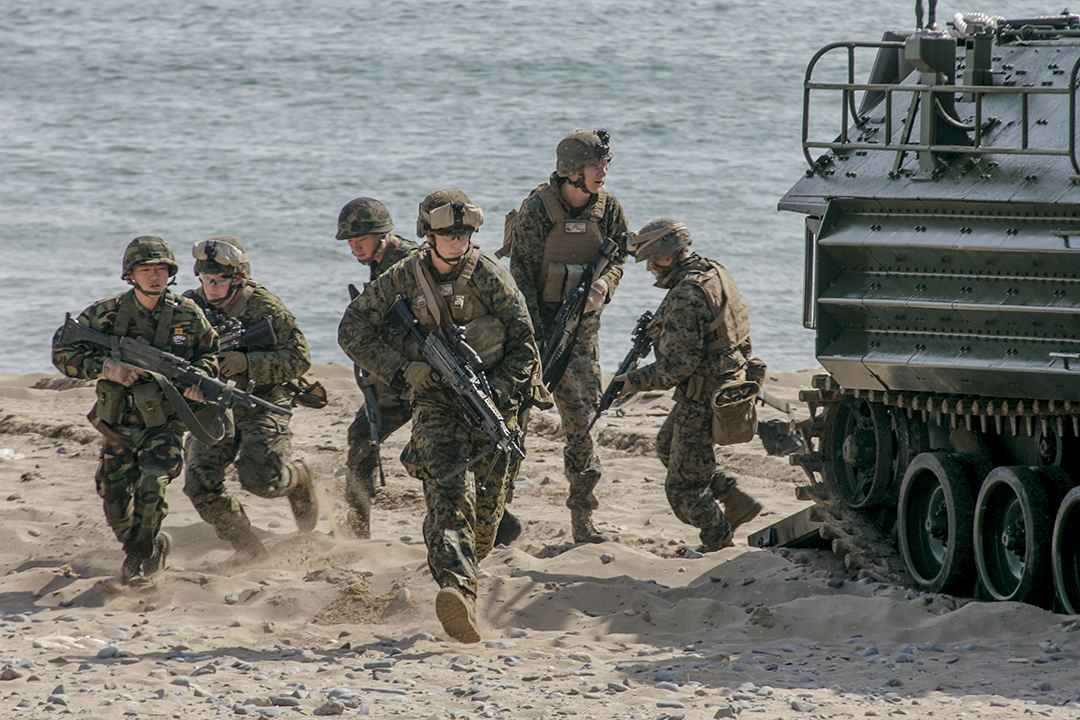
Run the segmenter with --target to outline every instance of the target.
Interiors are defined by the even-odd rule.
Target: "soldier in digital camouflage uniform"
[[[190,435],[185,446],[185,492],[203,519],[213,526],[219,538],[230,542],[243,561],[265,557],[266,550],[251,528],[251,524],[239,499],[225,489],[225,469],[234,462],[242,489],[264,498],[287,497],[300,532],[311,532],[319,520],[310,467],[302,460],[292,460],[292,432],[287,420],[261,407],[238,407],[234,409],[235,432],[211,446]],[[276,344],[255,348],[243,346],[222,353],[219,359],[221,380],[234,380],[242,390],[254,381],[253,394],[268,402],[289,407],[293,393],[282,384],[298,379],[311,367],[308,346],[291,313],[279,298],[251,279],[250,261],[241,241],[230,237],[215,237],[194,244],[192,253],[196,260],[194,270],[201,286],[186,293],[213,317],[220,313],[249,328],[270,315]]]
[[[668,470],[665,486],[667,497],[677,519],[700,529],[701,551],[708,552],[731,546],[734,529],[757,516],[763,506],[736,486],[736,478],[716,467],[712,437],[712,396],[722,383],[746,378],[746,368],[751,354],[750,325],[746,302],[728,272],[717,262],[689,252],[692,237],[684,224],[668,217],[648,223],[627,243],[637,262],[646,261],[659,287],[669,290],[648,329],[657,361],[614,379],[624,383],[622,394],[646,390],[663,390],[674,387],[675,406],[657,435],[657,453]]]
[[[418,244],[390,232],[394,227],[389,212],[380,201],[362,196],[348,202],[339,213],[336,239],[347,241],[351,251],[358,261],[370,268],[369,284],[390,267],[419,250]],[[366,409],[362,407],[358,411],[348,433],[348,451],[345,495],[348,506],[348,522],[350,530],[359,538],[369,538],[371,503],[375,492],[374,473],[378,460],[372,439]],[[362,376],[358,371],[357,382],[374,388],[378,401],[378,434],[381,442],[407,422],[411,416],[410,403],[401,396],[407,386],[402,379],[388,385],[371,375]],[[385,340],[394,343],[389,335]]]
[[[553,335],[555,317],[566,294],[578,283],[582,267],[594,258],[605,238],[618,238],[628,227],[620,201],[603,188],[612,156],[606,131],[575,130],[564,137],[556,148],[557,168],[547,183],[536,188],[523,203],[509,233],[510,270],[529,308],[539,347],[543,348]],[[564,377],[552,390],[565,435],[564,470],[571,486],[566,504],[570,509],[574,542],[602,542],[607,539],[597,530],[591,515],[598,505],[594,490],[601,478],[601,463],[595,451],[592,434],[582,435],[598,403],[601,392],[599,345],[600,314],[611,298],[624,272],[621,258],[592,283],[586,310]]]
[[[390,320],[386,315],[399,295],[406,299],[425,335],[451,324],[464,325],[468,342],[482,357],[495,402],[510,428],[515,430],[517,407],[533,376],[538,358],[528,311],[507,270],[497,261],[471,245],[471,235],[483,222],[482,212],[459,189],[433,192],[421,204],[417,225],[418,235],[428,240],[419,253],[383,272],[347,309],[339,327],[339,343],[351,359],[387,384],[401,378],[409,385],[412,402],[412,435],[400,458],[410,474],[423,481],[427,513],[423,527],[430,570],[441,588],[436,599],[436,613],[447,634],[464,643],[478,642],[480,637],[475,611],[479,562],[490,552],[504,508],[508,468],[506,457],[500,452],[490,453],[467,469],[461,467],[490,447],[490,438],[468,420],[456,392],[441,384],[413,341],[407,341],[399,351],[385,342]]]
[[[125,551],[120,580],[130,586],[148,585],[152,576],[164,569],[172,539],[159,530],[167,514],[166,487],[182,467],[181,443],[185,428],[156,381],[142,371],[123,364],[98,345],[79,343],[63,344],[60,329],[52,340],[54,365],[67,376],[97,381],[97,401],[87,418],[104,436],[99,466],[95,478],[97,491],[103,500],[106,519]],[[201,311],[190,300],[179,297],[167,289],[178,267],[171,249],[160,237],[144,236],[136,238],[126,247],[121,278],[133,286],[130,291],[96,302],[81,313],[78,322],[92,329],[114,336],[144,339],[158,349],[183,357],[199,370],[212,376],[216,371],[217,336]],[[184,389],[184,397],[200,402],[205,398],[197,387]]]

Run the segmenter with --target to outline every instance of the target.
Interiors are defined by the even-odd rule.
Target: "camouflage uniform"
[[[235,432],[218,443],[208,446],[193,436],[188,437],[185,447],[185,492],[203,519],[213,526],[218,536],[240,550],[251,551],[259,545],[239,498],[229,494],[225,487],[225,470],[234,460],[241,488],[261,497],[272,498],[290,495],[299,482],[300,471],[291,461],[291,431],[287,420],[262,408],[235,407],[234,412]],[[301,377],[310,367],[310,356],[307,344],[292,315],[281,300],[258,283],[245,278],[222,312],[249,328],[270,314],[277,343],[273,348],[246,349],[247,370],[222,380],[234,380],[239,388],[245,389],[254,381],[253,393],[268,402],[289,407],[293,393],[281,384]],[[204,291],[201,287],[192,291],[202,306],[209,307]]]
[[[508,478],[505,457],[493,452],[464,472],[456,470],[491,445],[489,437],[468,420],[454,391],[439,384],[430,390],[405,393],[412,396],[412,436],[400,459],[411,475],[423,481],[427,511],[424,526],[429,568],[441,588],[455,587],[474,599],[477,591],[479,562],[490,552],[502,512]],[[498,261],[482,253],[473,245],[447,277],[439,277],[431,264],[431,248],[423,247],[418,258],[439,285],[456,280],[476,255],[480,255],[467,285],[471,292],[504,327],[503,358],[486,371],[496,403],[512,430],[521,393],[526,390],[538,356],[526,307],[509,274]],[[384,341],[390,323],[386,315],[399,294],[409,299],[415,314],[424,297],[411,261],[400,262],[378,276],[347,309],[339,327],[339,344],[350,358],[387,384],[401,376],[411,359]]]
[[[370,429],[365,408],[361,407],[348,431],[348,451],[345,495],[349,508],[349,519],[351,528],[358,537],[370,538],[370,515],[371,501],[375,493],[374,472],[377,465],[376,450],[371,441]],[[378,400],[378,434],[381,441],[408,422],[411,416],[410,402],[401,397],[407,386],[400,381],[389,385],[370,377],[368,381],[374,386]],[[389,235],[382,260],[370,262],[370,281],[374,281],[387,269],[416,252],[420,247],[415,243],[396,235]]]
[[[717,468],[713,451],[711,398],[716,388],[724,382],[745,377],[745,364],[750,355],[749,322],[742,296],[726,271],[718,263],[690,253],[686,258],[674,262],[655,284],[669,290],[647,332],[654,342],[655,362],[627,374],[633,391],[674,389],[675,407],[664,423],[657,437],[657,453],[668,470],[665,487],[668,499],[677,519],[699,528],[703,549],[714,550],[730,544],[732,530],[717,502],[726,502],[736,490],[734,477]],[[723,279],[725,295],[723,308],[713,308],[698,281],[714,268]],[[733,347],[714,327],[716,317],[730,311],[741,318],[728,324],[739,325],[746,338]],[[739,492],[740,499],[753,500]]]
[[[599,506],[593,491],[601,478],[600,460],[595,452],[592,434],[581,437],[601,396],[601,376],[599,364],[599,345],[600,311],[584,315],[565,375],[552,391],[565,435],[564,470],[571,486],[565,505],[573,510],[592,511]],[[537,189],[523,203],[513,226],[510,270],[526,302],[536,333],[538,346],[543,348],[550,339],[555,327],[554,318],[562,302],[544,302],[543,294],[545,242],[554,224]],[[614,196],[601,189],[584,208],[572,208],[563,199],[560,188],[568,180],[553,172],[547,185],[570,217],[583,218],[591,213],[598,202],[605,202],[603,213],[599,220],[599,228],[604,237],[616,238],[628,229],[622,206]],[[624,264],[620,261],[611,264],[600,277],[607,282],[607,301],[611,298],[622,276]]]
[[[98,401],[87,418],[104,436],[99,466],[95,478],[97,491],[103,502],[106,519],[129,558],[148,559],[154,550],[154,544],[167,513],[166,487],[182,468],[181,442],[185,428],[153,378],[140,377],[130,388],[106,379],[98,380]],[[217,336],[203,314],[192,301],[167,291],[153,310],[147,310],[135,299],[135,290],[94,303],[80,314],[78,322],[102,333],[147,339],[156,347],[187,359],[197,369],[211,376],[216,372]],[[98,379],[108,352],[98,346],[78,344],[62,345],[59,330],[53,339],[53,363],[65,375],[86,380]],[[165,414],[164,422],[150,426],[136,410],[133,398],[144,394],[157,395]],[[158,327],[167,306],[172,306],[165,342],[159,342]],[[130,320],[122,330],[116,326],[122,305]]]

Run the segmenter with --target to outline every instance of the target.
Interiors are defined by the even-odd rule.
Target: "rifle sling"
[[[224,438],[226,433],[225,424],[225,414],[228,408],[235,382],[230,379],[226,384],[226,388],[219,399],[217,413],[209,431],[204,428],[186,402],[182,395],[167,378],[160,374],[152,371],[145,371],[156,381],[190,432],[201,442],[208,445],[216,444]]]

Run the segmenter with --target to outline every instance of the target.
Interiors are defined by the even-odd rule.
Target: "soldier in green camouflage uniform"
[[[423,481],[427,511],[424,526],[429,568],[441,588],[436,600],[436,612],[448,635],[462,642],[477,642],[480,638],[475,612],[479,562],[489,553],[503,512],[508,470],[505,455],[495,451],[464,471],[461,467],[492,445],[488,436],[469,421],[455,392],[441,384],[412,340],[398,350],[385,342],[390,320],[386,315],[399,295],[407,300],[425,335],[453,324],[465,326],[467,340],[483,360],[495,403],[512,430],[523,391],[528,390],[538,357],[528,311],[507,270],[496,260],[481,253],[471,242],[471,235],[482,222],[482,212],[458,189],[433,192],[421,203],[417,234],[429,240],[420,252],[382,273],[347,309],[339,327],[339,343],[349,357],[388,385],[399,378],[408,383],[412,400],[412,438],[400,458],[410,474]]]
[[[339,213],[337,239],[347,241],[356,260],[370,267],[369,284],[390,267],[419,250],[418,244],[390,232],[394,226],[388,211],[382,203],[372,198],[361,197],[348,202]],[[358,411],[348,433],[348,451],[345,496],[349,507],[348,522],[350,530],[359,538],[369,538],[371,503],[375,492],[374,472],[377,465],[376,448],[372,442],[366,409],[362,407]],[[385,384],[374,377],[357,371],[357,383],[374,387],[378,403],[378,434],[381,442],[407,422],[411,416],[410,403],[401,396],[407,385],[400,379],[392,384]],[[393,344],[392,337],[386,340]]]
[[[163,569],[172,540],[159,530],[168,511],[165,496],[168,483],[179,474],[182,465],[181,444],[185,428],[155,380],[145,373],[120,363],[101,347],[83,343],[62,344],[59,330],[53,339],[53,363],[66,376],[97,381],[97,401],[87,418],[104,436],[99,466],[95,477],[97,491],[103,500],[106,519],[126,553],[120,577],[124,583],[137,586],[148,584],[151,576]],[[96,302],[81,313],[78,322],[92,329],[111,335],[144,339],[157,348],[185,358],[197,369],[213,376],[216,371],[217,336],[201,311],[190,300],[178,297],[166,288],[179,267],[170,248],[160,237],[144,236],[134,239],[126,248],[121,278],[133,286],[131,291]],[[202,393],[196,388],[186,388],[183,394],[190,400],[203,401]]]
[[[243,559],[263,558],[267,553],[254,531],[239,499],[225,491],[225,469],[234,461],[241,487],[259,497],[272,498],[287,496],[300,532],[311,532],[317,523],[318,513],[310,469],[303,460],[291,460],[291,429],[286,420],[260,407],[234,409],[235,432],[211,446],[190,435],[185,446],[185,492],[203,519],[213,526],[219,538],[230,542]],[[200,280],[200,287],[187,293],[212,317],[232,318],[248,329],[269,315],[277,344],[265,347],[239,347],[222,353],[219,361],[221,380],[234,380],[242,390],[254,381],[253,394],[273,404],[290,406],[293,393],[282,384],[298,379],[311,367],[308,346],[290,311],[279,298],[251,279],[250,261],[241,242],[231,237],[216,237],[194,244],[195,274]]]
[[[712,438],[712,396],[722,383],[746,378],[746,367],[751,354],[750,325],[746,304],[733,279],[718,262],[690,253],[691,236],[685,225],[668,217],[647,223],[627,244],[638,262],[646,260],[658,287],[669,290],[648,329],[657,361],[614,379],[624,383],[622,393],[675,388],[675,406],[657,436],[658,455],[668,470],[665,486],[667,497],[678,520],[699,528],[702,553],[730,546],[735,528],[755,517],[762,509],[758,502],[736,487],[736,478],[716,467]]]
[[[595,256],[605,238],[617,238],[628,229],[621,203],[603,188],[611,156],[607,132],[578,130],[569,133],[557,146],[557,170],[524,201],[509,233],[508,243],[511,250],[510,270],[527,304],[541,349],[550,340],[555,326],[554,319],[565,296],[577,284],[581,268]],[[564,471],[571,485],[566,504],[570,509],[574,542],[605,542],[593,522],[591,513],[599,506],[594,490],[601,478],[601,463],[594,449],[593,435],[582,434],[596,408],[601,392],[599,345],[600,313],[610,300],[623,274],[623,261],[613,262],[591,286],[588,305],[564,377],[552,390],[565,436]]]

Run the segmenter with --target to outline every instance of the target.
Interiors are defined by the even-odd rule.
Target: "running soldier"
[[[207,444],[190,435],[185,446],[185,492],[204,521],[213,526],[218,537],[230,543],[244,562],[264,558],[268,553],[254,532],[240,500],[225,489],[225,469],[234,461],[241,488],[263,498],[287,497],[300,532],[314,531],[319,516],[310,467],[301,459],[292,460],[291,431],[287,421],[263,408],[236,407],[234,411],[235,432],[215,444]],[[268,317],[273,331],[273,342],[252,347],[242,344],[219,355],[220,379],[234,381],[243,390],[253,381],[253,394],[269,402],[285,406],[291,405],[292,392],[282,384],[298,379],[311,367],[308,346],[293,317],[279,298],[251,279],[250,261],[241,241],[230,237],[216,237],[193,244],[194,270],[201,286],[184,294],[202,307],[211,318],[232,319],[247,330]]]
[[[613,379],[623,383],[622,394],[647,390],[664,390],[674,387],[675,406],[657,434],[657,452],[668,471],[664,489],[677,519],[700,529],[700,552],[710,552],[732,546],[734,530],[759,514],[763,506],[736,486],[736,477],[716,467],[712,437],[712,397],[717,388],[727,381],[744,379],[751,354],[750,325],[746,302],[728,272],[718,262],[689,252],[692,237],[683,223],[664,217],[646,224],[627,244],[637,262],[645,261],[656,279],[656,286],[669,290],[648,329],[656,361]]]
[[[381,274],[347,309],[339,327],[339,344],[351,359],[387,384],[402,378],[409,386],[412,405],[412,435],[400,458],[411,476],[423,480],[427,514],[423,525],[429,568],[441,589],[436,598],[436,614],[448,636],[467,644],[481,640],[475,609],[479,564],[491,551],[504,509],[509,467],[506,455],[499,451],[484,453],[493,445],[489,436],[470,421],[457,394],[443,383],[413,341],[406,341],[401,350],[384,341],[391,322],[387,314],[400,296],[407,303],[425,335],[435,332],[443,336],[450,325],[464,326],[466,339],[482,360],[495,403],[510,430],[515,430],[518,405],[529,390],[538,359],[528,310],[509,273],[497,260],[480,252],[470,238],[483,222],[483,213],[459,189],[434,191],[420,205],[417,234],[428,239],[421,251]]]
[[[124,365],[99,346],[84,343],[62,344],[59,330],[52,340],[53,364],[67,376],[96,382],[97,401],[87,418],[104,437],[99,466],[95,478],[97,493],[103,500],[106,519],[126,553],[121,570],[121,582],[136,587],[150,585],[153,576],[163,570],[173,541],[160,528],[168,512],[165,492],[170,481],[179,475],[182,465],[182,439],[186,428],[155,379],[144,372]],[[201,311],[191,300],[179,297],[167,288],[179,268],[171,249],[161,237],[143,236],[135,238],[125,249],[121,279],[133,286],[130,291],[96,302],[81,313],[77,322],[94,330],[117,337],[141,338],[155,347],[186,359],[197,369],[213,377],[216,370],[217,335]],[[185,389],[183,397],[199,403],[205,399],[197,386]]]
[[[576,130],[565,136],[556,148],[557,168],[547,183],[536,188],[523,203],[510,231],[510,270],[527,304],[539,347],[544,348],[555,330],[555,317],[566,294],[578,283],[583,266],[595,257],[605,238],[619,238],[628,228],[621,203],[603,188],[612,156],[607,131]],[[591,517],[598,504],[594,491],[601,478],[601,462],[594,450],[593,434],[583,435],[601,395],[601,374],[599,364],[600,313],[611,298],[624,272],[621,258],[592,283],[586,309],[565,374],[552,390],[565,436],[564,471],[571,487],[565,504],[570,508],[574,542],[606,542]]]

